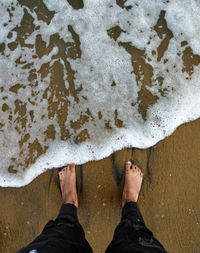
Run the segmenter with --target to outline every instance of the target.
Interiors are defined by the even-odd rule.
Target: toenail
[[[131,164],[131,162],[129,161],[126,163]]]

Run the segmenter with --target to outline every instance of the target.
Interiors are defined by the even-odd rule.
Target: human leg
[[[106,253],[139,253],[166,253],[166,251],[156,238],[154,238],[153,234],[146,226],[143,219],[138,206],[137,201],[141,187],[143,176],[143,174],[139,168],[133,164],[129,162],[126,163],[125,176],[125,182],[122,199],[122,217],[120,223],[115,230],[113,239],[106,251]]]
[[[78,203],[78,199],[76,189],[76,178],[75,165],[71,164],[63,169],[59,174],[63,203],[57,218],[55,220],[51,220],[47,223],[42,232],[37,238],[26,247],[18,251],[17,253],[54,253],[76,253],[92,253],[92,250],[85,238],[85,235],[83,229],[78,220],[77,213]]]

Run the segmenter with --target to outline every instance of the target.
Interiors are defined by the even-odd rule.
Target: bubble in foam
[[[0,11],[0,106],[1,110],[0,135],[0,155],[2,163],[0,186],[21,186],[27,184],[37,176],[49,168],[62,166],[71,162],[81,164],[91,160],[101,159],[124,147],[134,147],[145,148],[153,145],[170,134],[182,123],[198,118],[200,114],[198,74],[198,66],[200,62],[198,32],[199,28],[198,24],[200,7],[198,1],[193,0],[175,1],[144,1],[130,0],[125,2],[106,0],[97,1],[85,0],[83,8],[75,9],[65,0],[56,1],[45,0],[34,3],[28,0],[24,3],[16,1],[2,1]],[[36,8],[38,3],[41,8]]]

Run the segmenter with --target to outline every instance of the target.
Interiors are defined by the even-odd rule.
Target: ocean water
[[[82,164],[90,160],[97,160],[110,155],[114,151],[127,147],[148,148],[169,135],[181,124],[198,118],[200,114],[200,83],[199,79],[200,49],[200,42],[199,38],[200,30],[200,0],[78,0],[74,1],[70,0],[0,0],[0,157],[1,161],[0,174],[0,186],[20,187],[29,183],[37,176],[48,169],[63,166],[71,162]]]

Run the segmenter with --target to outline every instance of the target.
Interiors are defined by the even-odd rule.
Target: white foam
[[[200,54],[200,44],[198,39],[196,35],[200,33],[200,26],[199,28],[200,18],[199,12],[200,6],[200,2],[195,0],[185,0],[184,2],[180,0],[176,1],[172,1],[166,10],[166,18],[168,26],[173,32],[173,33],[177,40],[184,40],[188,41],[192,48],[194,52],[195,53]]]
[[[134,6],[128,10],[119,6],[112,0],[84,0],[84,9],[73,10],[66,0],[60,0],[56,2],[52,0],[43,0],[50,11],[56,11],[49,25],[43,21],[38,19],[35,11],[19,5],[16,0],[11,1],[2,1],[0,5],[0,43],[5,43],[4,55],[0,54],[0,87],[4,87],[4,91],[0,93],[0,109],[5,102],[10,109],[0,113],[1,120],[0,135],[0,157],[1,161],[0,178],[0,186],[12,186],[19,187],[27,184],[44,171],[51,168],[65,165],[71,162],[81,164],[91,160],[98,160],[124,147],[148,148],[172,133],[181,124],[195,119],[200,116],[200,103],[199,99],[200,91],[198,66],[194,66],[194,71],[190,80],[188,73],[182,72],[183,64],[182,56],[185,48],[180,46],[182,41],[187,41],[195,54],[200,54],[199,30],[200,16],[200,3],[196,0],[158,1],[141,0],[143,1],[133,0],[126,1],[125,6]],[[75,89],[82,87],[82,90],[77,94],[79,102],[71,95],[66,98],[69,102],[67,119],[65,125],[71,136],[67,141],[60,141],[60,129],[57,116],[48,119],[48,101],[42,96],[49,86],[51,74],[44,78],[38,72],[42,65],[49,62],[51,67],[58,59],[53,59],[60,49],[55,45],[50,52],[40,58],[34,58],[36,51],[34,46],[37,35],[41,35],[48,48],[50,36],[56,33],[66,42],[73,42],[72,34],[67,29],[68,25],[72,26],[75,32],[79,35],[82,54],[80,59],[67,59],[75,73]],[[118,42],[126,42],[139,49],[145,51],[145,61],[153,67],[152,86],[145,86],[151,93],[159,98],[156,103],[148,108],[145,121],[139,111],[138,94],[142,86],[142,77],[137,83],[133,68],[131,55]],[[33,45],[33,48],[17,46],[14,51],[9,49],[8,44],[15,41],[17,36],[15,31],[10,39],[6,37],[12,29],[19,26],[24,13],[25,8],[34,19],[34,24],[40,27],[27,37],[25,43]],[[156,24],[162,9],[166,12],[165,17],[168,27],[173,33],[174,37],[170,39],[168,48],[161,60],[157,62],[157,54],[152,55],[152,50],[156,51],[162,40],[153,29]],[[42,148],[48,147],[46,153],[38,158],[31,166],[24,171],[22,165],[13,168],[19,172],[13,175],[7,171],[13,157],[16,159],[16,164],[23,163],[26,158],[29,145],[34,142],[37,138]],[[15,61],[20,57],[20,62],[34,63],[32,68],[36,68],[38,86],[31,87],[28,80],[29,69],[23,69],[24,64],[15,65]],[[15,104],[17,99],[26,105],[27,111],[25,116],[27,120],[26,129],[19,125]],[[107,30],[118,25],[123,31],[116,41],[108,36]],[[73,140],[85,128],[91,138],[80,144],[76,144]],[[88,120],[80,128],[75,130],[71,128],[71,123],[79,119],[81,115],[88,115]],[[55,128],[55,140],[46,140],[44,132],[50,124]],[[8,90],[18,82],[24,86],[19,89],[17,95]],[[27,133],[31,135],[21,150],[18,142]],[[12,3],[15,8],[10,23],[7,9]],[[117,119],[123,121],[123,128],[118,128],[115,124],[115,113],[117,109]],[[65,87],[69,87],[67,80],[68,74],[64,66]],[[159,75],[164,79],[161,87],[156,79]],[[106,121],[111,126],[112,130],[105,129]],[[34,111],[34,119],[31,118],[30,111]],[[52,91],[48,90],[47,97],[51,96]],[[165,88],[164,96],[159,92]],[[8,120],[9,114],[13,116],[12,120]],[[63,59],[59,59],[60,62],[64,67]],[[17,132],[16,127],[20,128],[21,133]],[[100,111],[103,118],[98,118]],[[111,87],[113,80],[116,85]],[[90,114],[87,113],[89,108]]]

